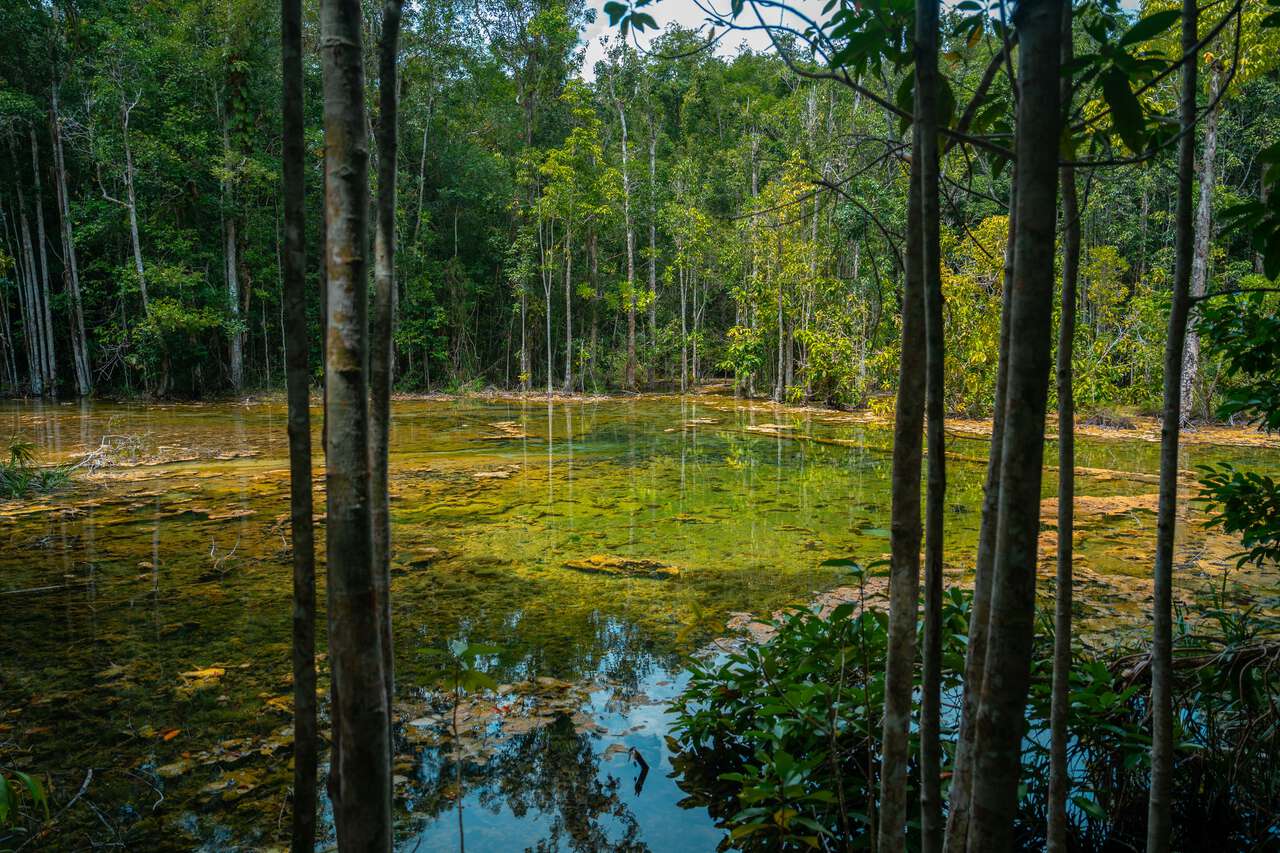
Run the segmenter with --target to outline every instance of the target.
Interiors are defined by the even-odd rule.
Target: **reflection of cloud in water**
[[[672,673],[645,654],[647,661],[630,670],[646,675],[626,685],[613,684],[593,691],[583,707],[604,732],[579,729],[566,714],[547,725],[506,739],[485,763],[467,763],[463,770],[462,830],[468,851],[616,851],[714,851],[722,835],[704,809],[685,810],[678,805],[685,796],[671,777],[672,767],[664,736],[671,722],[664,704],[680,692],[688,675]],[[422,751],[408,800],[412,835],[400,844],[401,850],[442,851],[459,849],[460,830],[454,795],[456,769],[447,745]],[[639,791],[636,784],[643,770],[629,755],[631,748],[639,752],[649,770]]]

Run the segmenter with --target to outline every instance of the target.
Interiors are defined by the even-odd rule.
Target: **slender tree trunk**
[[[681,373],[680,386],[682,394],[687,390],[688,380],[688,332],[686,319],[687,315],[687,292],[686,271],[682,265],[679,271],[680,303],[681,359]]]
[[[573,333],[571,304],[572,288],[572,231],[570,227],[566,227],[565,240],[565,273],[564,277],[566,350],[565,359],[564,393],[569,394],[573,391],[572,369]]]
[[[1008,361],[1013,283],[1013,251],[1016,228],[1016,174],[1010,196],[1007,236],[1002,283],[1001,324],[992,429],[984,491],[983,513],[978,538],[974,580],[974,594],[970,612],[969,638],[966,651],[961,713],[951,784],[945,849],[950,851],[966,850],[971,807],[973,772],[973,750],[978,708],[984,679],[1000,487],[1000,480],[1007,393]]]
[[[39,167],[38,142],[34,121],[29,128],[29,139],[32,157],[33,191],[36,225],[36,240],[35,253],[40,265],[40,276],[37,303],[43,348],[43,384],[49,393],[56,394],[56,363],[50,294],[51,292],[46,230],[41,185],[41,171]]]
[[[51,89],[51,133],[53,148],[56,193],[60,213],[65,285],[70,301],[71,335],[77,394],[82,397],[90,395],[93,389],[92,365],[90,360],[79,281],[79,274],[67,187],[66,169],[59,109],[59,85],[56,80]]]
[[[294,777],[292,853],[312,853],[315,845],[317,798],[317,734],[315,650],[315,577],[309,381],[309,341],[306,313],[304,171],[305,146],[304,135],[301,0],[282,0],[282,61],[284,241],[282,273],[288,407],[293,578]]]
[[[627,357],[624,380],[624,386],[629,390],[634,390],[636,386],[636,323],[637,301],[635,289],[635,238],[631,210],[631,194],[629,170],[629,144],[625,109],[621,100],[614,97],[621,125],[622,171],[624,198],[624,217],[626,236],[627,268]]]
[[[136,273],[138,277],[141,301],[144,313],[149,316],[150,310],[140,238],[135,190],[134,168],[128,132],[129,111],[122,108],[123,120],[122,124],[125,161],[125,178],[127,205],[130,227],[131,243]]]
[[[894,429],[891,511],[891,570],[880,789],[879,853],[899,853],[906,849],[908,734],[911,715],[919,584],[921,528],[920,483],[925,394],[924,239],[922,227],[922,157],[912,156],[908,197],[907,262],[902,298],[902,341]],[[919,122],[913,124],[913,148],[917,155],[921,147]]]
[[[783,293],[783,281],[781,273],[782,251],[782,242],[780,232],[777,241],[777,261],[778,267],[776,274],[777,297],[776,303],[777,343],[777,355],[775,381],[773,395],[774,401],[779,402],[783,400],[785,393],[784,341],[785,335]]]
[[[1060,0],[1024,0],[1014,13],[1020,36],[1019,87],[1015,144],[1017,159],[1017,230],[1014,249],[1014,277],[1005,428],[987,660],[977,722],[971,822],[968,843],[970,852],[1011,849],[1034,630],[1036,569],[1045,415],[1048,393],[1056,213],[1058,137],[1062,119],[1059,108],[1061,9]]]
[[[1073,351],[1077,302],[1077,288],[1081,247],[1081,226],[1074,167],[1063,166],[1060,173],[1062,200],[1062,286],[1056,373],[1058,405],[1058,497],[1055,623],[1051,700],[1050,767],[1048,799],[1047,846],[1050,853],[1067,853],[1067,801],[1070,791],[1067,745],[1068,740],[1070,679],[1072,656],[1074,449]],[[1070,62],[1074,56],[1071,3],[1063,3],[1061,56],[1064,63]],[[1060,86],[1062,103],[1069,107],[1072,97],[1071,80],[1064,78]]]
[[[944,838],[941,789],[941,712],[943,553],[944,504],[946,487],[944,413],[944,340],[939,213],[939,157],[937,131],[938,42],[939,0],[919,0],[916,5],[916,122],[920,126],[917,154],[920,158],[924,321],[926,341],[928,473],[925,525],[923,664],[920,721],[921,822],[922,850],[926,853],[940,853]]]
[[[1175,220],[1173,290],[1164,357],[1163,402],[1153,598],[1153,635],[1151,669],[1151,700],[1152,736],[1147,845],[1147,853],[1164,853],[1171,848],[1171,806],[1170,795],[1173,769],[1172,674],[1172,567],[1177,504],[1179,440],[1182,394],[1181,380],[1193,263],[1192,186],[1194,163],[1198,62],[1193,45],[1197,42],[1198,10],[1194,0],[1184,0],[1182,7],[1181,50],[1189,56],[1182,67],[1179,113],[1182,136],[1179,142],[1177,174],[1178,186]]]
[[[320,9],[324,99],[327,232],[325,255],[327,270],[326,458],[329,652],[334,686],[333,723],[337,781],[334,813],[338,844],[342,850],[387,851],[391,845],[390,735],[371,535],[367,361],[368,143],[364,109],[361,6],[354,0],[322,0]]]
[[[648,231],[649,241],[648,265],[649,303],[649,342],[650,352],[648,368],[648,383],[653,386],[657,347],[657,289],[656,266],[656,151],[657,133],[652,112],[649,117],[649,137],[648,141],[649,177]]]
[[[394,667],[390,575],[391,534],[389,504],[389,435],[391,416],[391,391],[394,379],[394,337],[396,306],[395,265],[395,227],[398,147],[398,88],[397,56],[402,0],[383,0],[379,55],[377,147],[378,164],[373,315],[370,331],[370,434],[369,457],[373,568],[373,579],[379,617],[384,689],[388,714],[394,703]]]
[[[44,357],[43,325],[40,320],[39,305],[39,286],[37,278],[37,266],[32,241],[30,225],[26,209],[26,200],[17,166],[18,162],[14,137],[9,135],[9,144],[17,201],[18,222],[14,224],[20,246],[21,262],[17,274],[23,318],[23,332],[28,364],[28,378],[30,391],[36,397],[44,394]]]
[[[1193,250],[1189,293],[1193,303],[1206,293],[1209,262],[1209,253],[1213,227],[1212,214],[1213,193],[1216,177],[1216,161],[1218,120],[1221,107],[1220,103],[1203,116],[1204,140],[1198,177],[1199,187],[1198,205],[1195,213]],[[1199,369],[1200,348],[1198,335],[1193,324],[1186,329],[1180,388],[1180,417],[1184,424],[1193,416],[1193,397]],[[1212,103],[1219,97],[1224,70],[1221,60],[1213,60],[1209,77],[1208,102]]]
[[[231,210],[232,194],[229,180],[223,180],[223,203],[225,208],[223,226],[226,297],[230,315],[229,344],[230,376],[233,389],[238,392],[243,388],[243,335],[241,329],[241,297],[238,279],[237,238],[235,218]],[[226,167],[230,168],[231,151],[229,128],[230,119],[226,107],[223,112],[222,123],[223,152]]]

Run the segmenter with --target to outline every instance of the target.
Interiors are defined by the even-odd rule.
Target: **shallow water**
[[[820,563],[836,556],[872,562],[886,555],[891,434],[884,424],[704,397],[578,402],[397,401],[392,434],[393,591],[397,670],[397,811],[402,849],[435,850],[499,850],[714,850],[721,835],[703,809],[682,809],[667,753],[663,704],[680,690],[682,660],[720,634],[733,612],[769,613],[841,583],[845,575]],[[105,465],[49,498],[0,507],[0,764],[53,774],[56,802],[66,802],[93,775],[45,848],[116,842],[144,849],[257,849],[287,842],[289,646],[288,475],[282,404],[161,406],[5,404],[0,410],[0,438],[16,433],[36,442],[49,460],[73,460],[106,445]],[[1138,635],[1148,584],[1158,446],[1119,437],[1078,441],[1079,495],[1107,500],[1077,510],[1080,618],[1087,643]],[[987,444],[981,437],[948,438],[948,561],[958,582],[975,549]],[[467,705],[474,718],[461,741],[450,741],[442,648],[454,636],[500,647],[485,663],[507,698]],[[1204,532],[1195,511],[1179,526],[1180,591],[1185,598],[1220,583],[1232,542]],[[593,555],[655,560],[679,570],[662,579],[586,574],[564,565]],[[1195,446],[1182,466],[1226,460],[1274,471],[1274,450]],[[1242,599],[1274,594],[1274,578],[1235,572],[1229,594]],[[1057,490],[1050,470],[1043,494]]]

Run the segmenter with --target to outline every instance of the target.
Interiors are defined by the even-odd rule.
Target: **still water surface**
[[[397,811],[403,850],[471,850],[714,850],[722,835],[704,810],[681,808],[682,793],[670,775],[665,704],[683,685],[682,660],[720,634],[734,612],[768,613],[840,584],[846,576],[820,563],[836,556],[871,562],[886,554],[891,434],[885,425],[833,414],[789,411],[712,397],[583,402],[397,401],[392,434],[393,586],[397,676]],[[57,799],[67,800],[94,771],[80,802],[62,818],[55,848],[108,842],[139,849],[262,849],[287,842],[289,644],[288,476],[283,405],[3,405],[0,432],[35,440],[46,459],[71,461],[106,445],[105,464],[61,494],[0,508],[0,763],[53,774]],[[1111,643],[1142,630],[1159,448],[1148,442],[1121,438],[1078,441],[1079,494],[1100,499],[1078,513],[1079,613],[1087,641]],[[957,434],[948,439],[948,561],[958,582],[973,556],[988,443]],[[463,739],[452,742],[444,649],[452,637],[496,647],[484,660],[502,695],[463,704]],[[1187,597],[1219,581],[1231,543],[1205,534],[1194,515],[1179,527],[1180,588]],[[663,580],[586,574],[564,564],[595,555],[655,560],[680,570]],[[1183,465],[1222,460],[1275,468],[1272,450],[1196,446]],[[1273,595],[1274,580],[1235,574],[1233,596]],[[1050,470],[1044,496],[1057,490]]]

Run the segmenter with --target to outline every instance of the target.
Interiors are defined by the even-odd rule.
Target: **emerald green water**
[[[398,401],[392,431],[393,589],[397,668],[397,813],[404,850],[456,849],[461,823],[468,850],[714,850],[721,836],[704,811],[684,808],[669,772],[662,703],[681,688],[681,660],[715,638],[734,612],[768,613],[840,584],[845,576],[819,563],[835,556],[871,562],[886,554],[891,434],[886,426],[834,414],[789,411],[713,397],[572,402]],[[0,509],[0,765],[51,774],[56,811],[89,782],[40,849],[79,849],[94,841],[144,849],[258,849],[287,844],[290,741],[288,487],[283,406],[264,403],[172,406],[6,404],[0,408],[0,438],[15,433],[36,442],[49,461],[75,460],[105,443],[114,449],[103,468],[81,470],[70,490]],[[1140,635],[1154,528],[1155,444],[1121,437],[1079,442],[1080,495],[1132,499],[1077,512],[1080,616],[1086,643]],[[486,666],[513,698],[476,708],[477,722],[462,743],[463,785],[458,795],[454,747],[444,736],[441,651],[454,636],[500,647]],[[960,435],[949,437],[947,541],[953,582],[963,582],[979,523],[987,441]],[[1180,594],[1190,598],[1222,579],[1232,542],[1205,534],[1194,511],[1179,527]],[[664,580],[586,574],[564,564],[595,555],[655,560],[680,570]],[[1274,450],[1193,445],[1182,467],[1220,459],[1275,470]],[[1229,594],[1245,600],[1274,595],[1274,577],[1234,573]],[[502,728],[506,706],[538,702],[566,713]],[[629,748],[638,750],[651,769],[641,784]],[[1057,489],[1052,470],[1045,477],[1046,498]]]

